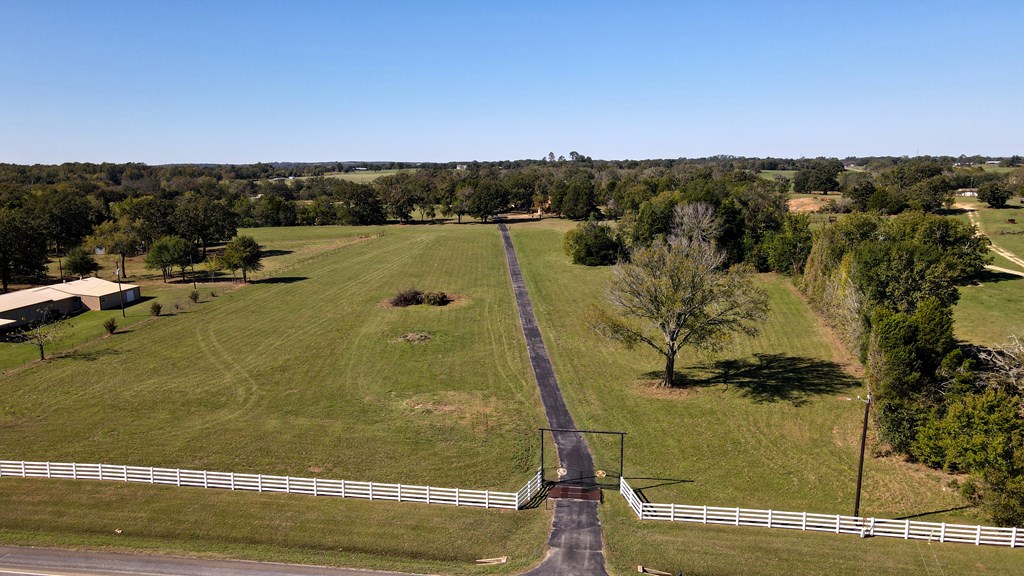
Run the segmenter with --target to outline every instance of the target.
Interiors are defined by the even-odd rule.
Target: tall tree
[[[80,278],[87,276],[98,271],[99,266],[92,254],[81,247],[76,247],[68,251],[65,260],[65,267],[70,274],[78,276]]]
[[[608,296],[613,309],[599,309],[593,327],[598,333],[631,347],[638,343],[650,346],[665,357],[663,386],[673,386],[675,382],[674,364],[678,351],[686,346],[713,351],[725,346],[735,333],[756,334],[758,322],[764,318],[767,310],[767,295],[754,284],[749,274],[741,268],[722,269],[726,255],[708,244],[678,237],[673,242],[657,241],[649,247],[635,251],[630,263],[618,266]]]
[[[44,275],[46,270],[47,252],[46,238],[24,210],[8,208],[0,208],[0,282],[2,282],[2,292],[7,292],[9,284],[19,277],[34,277]]]
[[[186,240],[178,236],[165,236],[154,242],[146,256],[145,265],[147,269],[160,269],[162,273],[164,282],[169,278],[172,269],[176,266],[182,270],[182,279],[185,280],[184,269],[190,262],[194,250],[192,245]]]
[[[253,237],[244,235],[233,238],[226,246],[220,258],[223,265],[227,268],[233,270],[241,269],[243,276],[243,283],[247,283],[247,272],[252,271],[258,271],[262,269],[262,248]]]
[[[208,244],[215,242],[228,239],[235,235],[237,231],[236,214],[232,211],[222,202],[198,193],[189,193],[180,198],[175,212],[175,224],[180,235],[202,249],[202,256],[205,260]]]
[[[107,252],[119,255],[121,275],[123,279],[127,277],[125,266],[126,257],[136,254],[142,249],[143,241],[140,232],[142,226],[140,221],[123,216],[116,220],[108,220],[94,227],[92,234],[86,238],[84,244],[93,249],[102,248]]]

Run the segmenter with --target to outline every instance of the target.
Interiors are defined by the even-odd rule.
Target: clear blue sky
[[[281,2],[67,2],[0,0],[0,162],[137,161],[146,163],[368,160],[440,161],[538,158],[550,151],[566,155],[572,150],[603,159],[694,157],[721,154],[794,157],[809,156],[1024,153],[1024,1],[971,2],[913,1],[861,2],[621,2]]]

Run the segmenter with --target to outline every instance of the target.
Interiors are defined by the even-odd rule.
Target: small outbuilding
[[[122,300],[126,306],[141,298],[140,287],[136,285],[123,283],[119,284],[98,278],[91,277],[79,280],[50,286],[50,288],[78,297],[83,305],[90,310],[104,310],[120,307]]]
[[[75,295],[49,287],[39,287],[0,295],[0,329],[10,329],[37,322],[57,316],[64,316],[81,310],[83,306],[81,299]]]
[[[117,308],[123,303],[128,305],[140,299],[141,294],[139,285],[111,282],[97,278],[86,278],[80,280],[47,286],[22,290],[0,295],[0,330],[8,330],[30,324],[73,314],[84,309],[95,310],[103,310]]]

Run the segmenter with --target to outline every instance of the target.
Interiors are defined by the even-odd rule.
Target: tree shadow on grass
[[[274,249],[270,250],[262,250],[262,257],[272,257],[286,255],[293,253],[293,251],[289,250]]]
[[[259,280],[251,280],[250,283],[255,284],[290,284],[306,280],[308,279],[308,277],[296,276],[283,276],[281,277],[272,277]]]
[[[61,354],[52,358],[55,360],[76,360],[90,362],[96,361],[103,357],[118,355],[122,353],[117,349],[107,348],[109,349],[91,350],[76,350]]]
[[[677,373],[675,377],[675,387],[707,387],[721,384],[727,387],[734,387],[756,403],[789,402],[795,406],[802,406],[811,396],[836,394],[860,386],[861,381],[847,374],[838,363],[808,357],[760,353],[752,359],[732,359],[716,361],[706,377],[686,378]],[[663,374],[659,371],[647,374],[660,378]]]
[[[987,283],[994,283],[1017,280],[1024,280],[1022,277],[1012,274],[986,269],[979,273],[971,277],[971,278],[975,283],[983,285]]]

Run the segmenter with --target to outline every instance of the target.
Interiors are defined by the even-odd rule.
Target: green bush
[[[118,327],[117,322],[115,318],[111,317],[104,321],[102,325],[108,334],[114,334]]]
[[[581,264],[589,266],[598,266],[615,264],[623,250],[622,244],[610,226],[600,224],[592,219],[579,225],[566,233],[563,242],[564,251],[572,260],[573,264]]]
[[[424,300],[424,296],[423,292],[414,288],[410,288],[400,292],[390,300],[391,306],[404,307],[422,304]]]
[[[158,302],[153,302],[150,307],[150,315],[155,317],[160,315],[162,311],[162,305]]]
[[[189,295],[189,299],[194,303],[198,303],[200,296],[199,292],[196,290],[192,290]]]
[[[428,292],[423,295],[423,303],[433,306],[445,306],[451,301],[447,294],[443,292]]]

